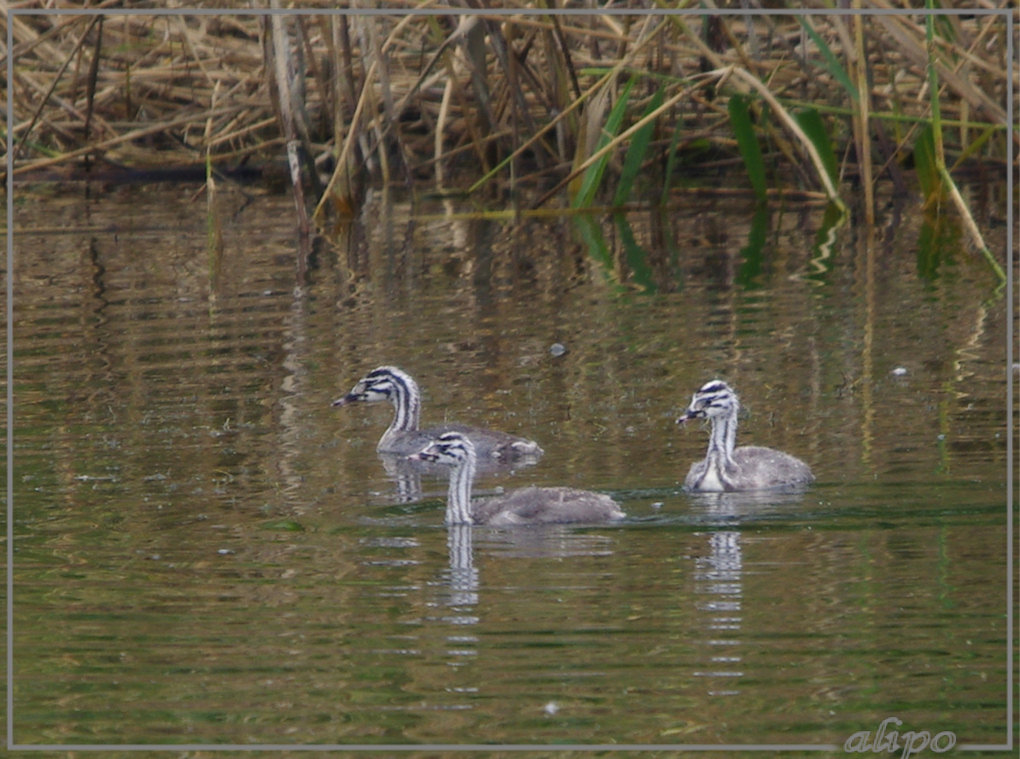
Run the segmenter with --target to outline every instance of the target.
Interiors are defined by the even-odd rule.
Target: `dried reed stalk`
[[[836,199],[839,195],[791,114],[806,103],[823,115],[839,155],[854,143],[857,163],[844,162],[843,176],[859,176],[868,193],[912,149],[918,126],[931,122],[927,44],[922,16],[863,16],[846,25],[838,16],[811,16],[811,24],[823,51],[792,16],[720,18],[712,35],[703,34],[698,16],[549,16],[522,4],[520,15],[405,15],[395,6],[393,15],[300,17],[291,41],[305,65],[295,75],[308,116],[306,135],[293,125],[307,152],[329,156],[336,166],[316,213],[320,221],[327,208],[353,213],[366,182],[437,179],[443,188],[528,194],[530,205],[547,201],[595,161],[609,157],[609,174],[618,171],[630,137],[652,121],[656,126],[647,164],[665,165],[695,140],[739,161],[726,113],[726,100],[733,91],[752,91],[765,120],[758,125],[765,144],[794,177]],[[13,34],[14,172],[21,176],[60,166],[76,172],[87,155],[128,168],[173,164],[273,166],[293,136],[275,114],[270,82],[280,78],[264,55],[260,16],[107,16],[100,39],[94,17],[10,16],[8,0],[0,0],[0,18]],[[952,18],[951,33],[934,38],[941,116],[946,160],[1005,161],[1005,94],[1020,78],[1001,53],[1006,27],[1001,17]],[[621,132],[595,153],[606,114],[630,81],[634,81]],[[645,115],[649,95],[661,89],[663,106]],[[857,98],[845,91],[833,62],[851,79]],[[72,0],[49,0],[46,7],[75,8]],[[893,134],[886,142],[871,140],[887,125]],[[891,8],[891,0],[875,0],[874,7]]]

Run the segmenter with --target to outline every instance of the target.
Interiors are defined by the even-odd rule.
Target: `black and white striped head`
[[[695,392],[688,407],[678,419],[676,423],[683,423],[693,419],[704,419],[716,417],[736,416],[740,408],[738,396],[729,385],[720,380],[712,380]]]
[[[417,387],[413,379],[400,369],[392,366],[382,366],[371,371],[360,380],[356,384],[348,394],[334,401],[331,405],[337,407],[360,402],[375,402],[386,401],[395,402],[396,398],[413,394]]]
[[[420,451],[408,457],[411,460],[431,462],[456,467],[475,456],[475,449],[473,443],[462,433],[451,431],[443,433],[429,443]]]

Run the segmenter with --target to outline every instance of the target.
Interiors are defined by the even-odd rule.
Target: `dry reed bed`
[[[10,15],[11,3],[0,2],[4,24],[13,24],[14,174],[29,177],[46,170],[75,174],[88,161],[135,168],[175,165],[235,166],[278,162],[288,143],[302,143],[311,156],[329,156],[327,197],[341,209],[355,206],[366,182],[427,180],[440,188],[523,192],[533,206],[549,201],[564,186],[576,194],[581,178],[602,160],[609,177],[625,170],[625,153],[646,125],[642,172],[667,186],[676,179],[665,168],[683,163],[688,171],[742,162],[727,101],[736,93],[748,94],[755,135],[772,164],[787,167],[793,183],[831,196],[834,192],[808,139],[790,115],[806,107],[818,111],[839,165],[839,180],[858,176],[868,190],[883,176],[903,183],[902,171],[923,128],[935,121],[941,150],[950,171],[958,160],[1005,161],[1006,87],[1020,84],[1017,68],[1005,61],[1006,25],[1002,16],[940,16],[929,31],[922,16],[776,16],[544,15],[523,5],[519,15],[403,15],[397,5],[389,15],[285,15],[271,21],[260,15],[76,16]],[[47,8],[72,8],[76,4],[55,0]]]

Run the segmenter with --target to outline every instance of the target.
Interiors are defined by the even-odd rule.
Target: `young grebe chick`
[[[445,520],[447,524],[482,524],[498,526],[557,523],[587,523],[604,522],[622,519],[625,515],[616,502],[606,495],[567,487],[526,487],[502,495],[471,501],[471,492],[476,462],[476,452],[471,440],[459,432],[446,432],[409,458],[445,464],[451,468]]]
[[[691,403],[676,422],[680,424],[690,420],[708,418],[712,425],[706,458],[692,465],[683,485],[687,490],[721,492],[792,488],[810,483],[815,479],[808,465],[787,453],[765,447],[753,446],[735,447],[739,399],[731,387],[718,379],[707,383],[694,393]]]
[[[418,452],[430,441],[447,431],[458,431],[468,436],[476,447],[479,457],[509,460],[524,458],[536,459],[544,453],[537,443],[531,440],[497,431],[454,424],[441,425],[425,430],[419,430],[420,408],[421,404],[419,388],[415,380],[402,370],[391,366],[383,366],[373,370],[359,380],[349,393],[333,402],[332,406],[337,407],[363,402],[389,401],[395,407],[393,420],[380,439],[377,448],[378,452],[408,456]]]

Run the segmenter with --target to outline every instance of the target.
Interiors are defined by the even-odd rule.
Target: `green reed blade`
[[[655,125],[655,121],[650,121],[634,134],[630,142],[624,161],[613,202],[613,206],[618,207],[624,204],[629,198],[635,178],[640,172],[645,160]],[[642,116],[644,118],[661,106],[664,96],[664,91],[661,86],[653,95]]]
[[[838,81],[849,94],[853,101],[859,100],[859,94],[850,77],[826,42],[817,32],[805,17],[797,16],[797,20],[818,48],[824,60],[824,67],[813,58],[809,60],[819,66],[824,68],[832,77]]]
[[[600,184],[609,160],[608,152],[586,170],[583,177],[581,187],[573,201],[572,207],[579,208],[590,206]],[[630,79],[619,94],[616,102],[609,114],[596,147],[595,153],[610,142],[620,129],[629,100],[629,93],[634,83],[634,79]]]
[[[968,144],[963,147],[963,149],[950,168],[951,170],[956,168],[962,164],[970,157],[977,154],[989,139],[1000,131],[996,126],[991,126],[985,128],[981,133]],[[945,120],[942,121],[945,125]]]
[[[672,178],[675,168],[679,143],[682,130],[678,124],[673,126],[673,131],[667,156],[662,187],[662,193],[660,199],[660,205],[666,205],[669,199],[670,189],[672,185]]]
[[[740,94],[735,94],[730,97],[728,105],[730,122],[754,192],[760,202],[764,202],[767,197],[767,187],[764,163],[759,143],[755,134],[748,105],[748,98]]]
[[[802,130],[812,142],[816,149],[827,173],[834,184],[838,183],[839,171],[838,161],[832,146],[832,142],[818,110],[813,108],[805,108],[794,112],[793,116]]]
[[[942,137],[941,112],[937,63],[935,50],[934,27],[934,16],[929,14],[926,18],[926,41],[928,61],[927,69],[932,125],[932,135],[934,139],[935,153],[934,153],[937,166],[941,168],[944,164],[944,151]],[[932,4],[931,0],[926,0],[926,7],[931,8]]]
[[[935,152],[935,143],[932,124],[927,123],[919,131],[915,141],[913,154],[914,168],[922,193],[926,201],[930,199],[942,189],[940,174]]]

